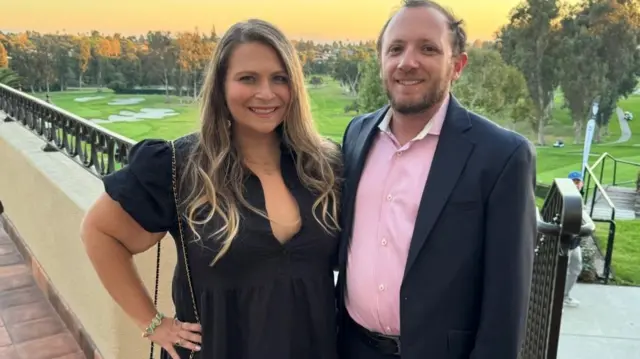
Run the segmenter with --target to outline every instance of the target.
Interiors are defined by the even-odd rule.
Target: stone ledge
[[[81,349],[86,359],[103,359],[97,347],[83,326],[73,312],[60,296],[37,260],[33,255],[18,233],[16,229],[6,215],[0,213],[0,227],[3,227],[5,231],[24,259],[28,268],[30,268],[34,279],[37,286],[42,292],[55,311],[61,319]]]

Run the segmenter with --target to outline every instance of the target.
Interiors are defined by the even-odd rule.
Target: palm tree
[[[8,68],[0,68],[0,83],[11,87],[18,87],[20,83],[20,80],[17,74],[12,70]]]

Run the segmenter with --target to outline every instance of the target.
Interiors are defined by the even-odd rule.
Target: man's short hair
[[[452,12],[446,9],[441,5],[434,1],[428,0],[402,0],[402,4],[398,10],[387,20],[380,32],[377,41],[377,50],[380,55],[382,51],[382,40],[390,22],[400,10],[408,8],[416,8],[423,7],[437,10],[447,18],[448,23],[451,34],[451,43],[453,55],[458,55],[466,51],[466,44],[467,38],[466,33],[462,26],[464,22],[460,19],[456,19]]]

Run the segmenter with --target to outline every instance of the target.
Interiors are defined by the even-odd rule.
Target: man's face
[[[434,9],[423,7],[407,8],[400,10],[390,22],[382,38],[381,55],[381,72],[383,83],[389,99],[394,110],[403,114],[417,114],[429,109],[443,100],[449,90],[452,81],[458,79],[467,61],[467,55],[463,53],[454,56],[452,52],[451,32],[445,15]]]
[[[573,182],[576,186],[578,190],[581,190],[583,186],[583,182],[579,179],[573,179]]]

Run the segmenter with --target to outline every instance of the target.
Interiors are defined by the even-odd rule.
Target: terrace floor
[[[557,359],[639,359],[640,347],[640,287],[629,287],[589,284],[577,284],[571,295],[581,302],[580,308],[564,308],[558,354]]]
[[[26,262],[2,226],[0,220],[0,359],[85,359],[85,356],[69,331],[50,303],[37,285],[30,266]]]

